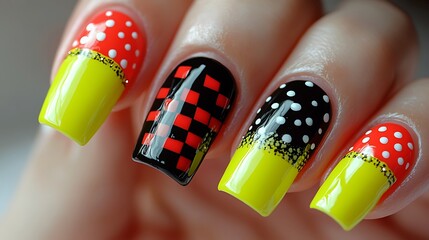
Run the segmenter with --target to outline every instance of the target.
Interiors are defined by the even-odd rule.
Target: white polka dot
[[[279,107],[279,103],[273,103],[271,106],[272,109],[277,109]]]
[[[108,56],[111,58],[115,58],[117,55],[117,51],[114,49],[110,49],[108,52]]]
[[[349,148],[349,151],[352,151],[354,149],[353,146]]]
[[[323,100],[327,103],[329,103],[329,97],[327,95],[323,95]]]
[[[372,131],[373,130],[370,130],[366,132],[365,135],[369,135]]]
[[[407,162],[405,169],[407,170],[409,168],[410,164],[408,163]]]
[[[294,125],[299,126],[303,125],[302,124],[301,120],[297,119],[294,121]]]
[[[380,143],[385,144],[389,143],[388,142],[388,138],[386,137],[382,137],[379,139]]]
[[[306,80],[305,85],[309,87],[313,87],[314,86],[313,82],[307,81]]]
[[[76,40],[74,40],[72,44],[73,47],[75,47],[80,43]]]
[[[325,113],[323,117],[323,120],[326,124],[328,122],[330,117],[328,113]]]
[[[390,157],[390,153],[387,151],[383,151],[382,154],[383,158],[385,158],[386,159]]]
[[[378,131],[381,132],[385,132],[387,129],[387,127],[383,126],[382,126],[378,128]]]
[[[125,36],[124,32],[119,32],[118,35],[119,38],[123,39]]]
[[[253,126],[250,126],[248,130],[250,130],[248,131],[252,130]]]
[[[315,144],[313,142],[311,145],[311,150],[314,150],[315,148]]]
[[[280,116],[276,117],[276,121],[275,119],[276,123],[277,123],[281,125],[285,123],[286,119],[284,117]]]
[[[397,142],[394,146],[394,149],[399,152],[402,151],[402,145],[398,143]]]
[[[290,107],[293,111],[300,111],[301,109],[301,105],[298,103],[292,103]]]
[[[318,105],[317,101],[314,100],[311,102],[312,106],[317,107]]]
[[[270,95],[266,100],[266,102],[269,102],[272,98]]]
[[[89,23],[86,27],[87,32],[88,31],[90,31],[94,30],[95,26],[93,23]]]
[[[80,43],[82,44],[86,44],[87,43],[89,39],[88,36],[84,36],[80,39]]]
[[[323,132],[321,128],[319,128],[318,131],[319,134],[323,134],[321,133]]]
[[[125,44],[124,48],[126,49],[124,50],[130,51],[131,49],[131,45],[127,43],[128,44]]]
[[[107,27],[113,27],[115,25],[115,21],[111,19],[110,19],[106,21],[105,24]]]
[[[261,121],[261,119],[259,117],[255,122],[256,125],[259,125]]]
[[[104,14],[109,17],[110,16],[112,16],[112,12],[110,11],[108,11]]]
[[[290,143],[292,141],[292,137],[288,134],[284,134],[282,137],[282,141],[284,141],[286,143]]]
[[[96,39],[99,41],[104,41],[106,37],[106,34],[103,32],[98,32],[96,35]]]
[[[394,136],[399,139],[403,137],[402,133],[400,132],[396,132],[395,131]]]
[[[133,39],[137,39],[138,37],[138,36],[137,32],[132,32],[132,37]]]
[[[308,143],[309,139],[310,138],[306,135],[304,135],[302,139],[304,143]]]
[[[397,161],[399,165],[403,165],[404,163],[404,159],[401,157],[400,156],[397,160]]]
[[[128,63],[127,60],[123,59],[120,61],[120,65],[123,66],[121,67],[125,69],[126,68]]]
[[[408,148],[411,150],[413,150],[413,145],[410,141],[409,143],[407,143]]]
[[[130,21],[128,21],[124,24],[128,27],[131,27],[132,26],[132,22]]]
[[[260,113],[261,109],[260,107],[257,111],[257,113]]]
[[[289,92],[288,90],[287,94],[286,92],[287,96],[291,97],[295,96],[295,91],[290,90]]]
[[[366,138],[362,139],[362,143],[366,143],[371,139],[368,137],[364,137]]]
[[[259,132],[257,133],[261,135],[265,134],[266,130],[264,127],[260,127],[262,128],[259,128],[257,132]]]
[[[132,69],[135,69],[136,68],[136,64],[135,62],[132,66]]]
[[[307,125],[310,126],[312,126],[313,122],[314,121],[310,118],[306,118],[305,120]]]
[[[135,51],[135,56],[139,57],[138,56],[140,55],[140,51],[138,50]]]
[[[286,84],[281,84],[279,88],[282,89],[286,87]]]

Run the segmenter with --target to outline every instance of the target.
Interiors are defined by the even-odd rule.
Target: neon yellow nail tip
[[[121,67],[111,59],[95,51],[87,49],[73,49],[63,62],[49,90],[41,110],[39,117],[39,122],[52,127],[81,145],[85,145],[95,133],[106,119],[117,101],[121,95],[124,89],[123,81],[124,77]]]
[[[350,230],[357,224],[370,212],[390,186],[389,179],[394,177],[390,169],[375,158],[371,158],[369,162],[362,160],[361,155],[352,152],[342,159],[329,175],[316,194],[310,205],[310,208],[316,209],[326,214],[331,217],[341,225],[343,229]]]

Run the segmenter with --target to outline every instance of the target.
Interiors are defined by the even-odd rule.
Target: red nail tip
[[[124,69],[123,70],[128,83],[135,81],[135,75],[140,68],[143,60],[142,56],[143,56],[145,48],[145,40],[142,33],[135,22],[127,15],[121,12],[113,10],[108,10],[94,16],[88,23],[83,30],[72,43],[72,48],[85,48],[93,50],[111,58]]]
[[[402,181],[411,169],[414,163],[415,148],[413,140],[407,129],[400,125],[395,123],[383,123],[375,126],[358,139],[354,146],[349,149],[351,151],[362,153],[375,157],[386,164],[391,169],[398,181]]]

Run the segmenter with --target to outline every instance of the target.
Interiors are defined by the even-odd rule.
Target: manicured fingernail
[[[287,191],[299,172],[304,166],[321,141],[329,125],[331,112],[331,108],[328,96],[320,87],[310,81],[293,81],[282,85],[267,97],[262,107],[257,110],[256,116],[240,144],[226,170],[219,184],[218,189],[227,192],[248,205],[263,216],[269,215],[276,207]]]
[[[397,186],[409,173],[414,163],[414,157],[415,153],[413,140],[406,128],[396,123],[383,123],[374,127],[361,136],[355,144],[351,147],[346,155],[337,165],[330,174],[317,193],[311,203],[310,207],[322,211],[334,219],[346,230],[350,230],[364,218],[373,208],[388,189]]]
[[[100,127],[107,117],[124,90],[132,85],[135,80],[137,73],[141,67],[145,50],[145,38],[134,20],[123,12],[112,10],[107,10],[94,15],[83,28],[81,32],[76,37],[71,46],[67,56],[63,61],[53,81],[39,115],[39,122],[53,127],[81,145],[85,145]]]
[[[173,70],[159,91],[148,114],[137,142],[133,155],[135,160],[149,165],[159,169],[183,185],[188,184],[199,166],[219,130],[228,113],[235,96],[235,83],[230,71],[217,61],[202,57],[198,57],[184,61]]]

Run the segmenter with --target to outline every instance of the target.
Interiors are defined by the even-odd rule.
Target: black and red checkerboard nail
[[[230,71],[217,61],[202,57],[186,60],[174,69],[158,92],[154,102],[144,124],[132,156],[136,161],[145,163],[161,170],[183,185],[188,184],[203,159],[220,128],[230,108],[235,96],[235,83]]]

